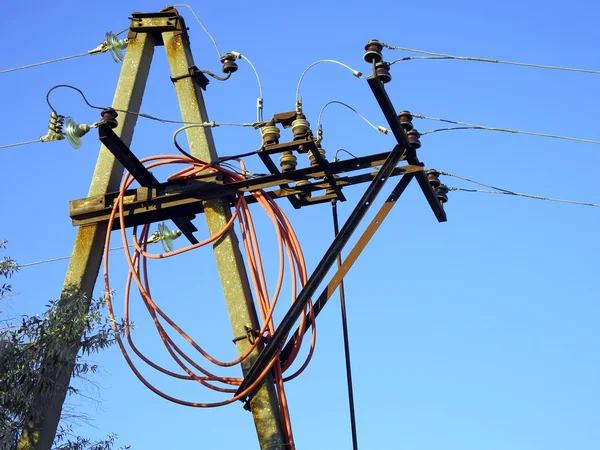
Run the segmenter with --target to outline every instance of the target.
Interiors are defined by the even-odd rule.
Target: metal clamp
[[[232,341],[235,345],[236,343],[247,338],[250,343],[252,345],[256,342],[256,338],[260,337],[260,333],[259,330],[252,329],[249,325],[244,325],[244,328],[246,332],[246,334],[241,336],[235,337]]]
[[[174,83],[182,79],[191,77],[196,84],[203,90],[205,90],[210,81],[209,80],[200,69],[199,69],[194,65],[188,68],[188,73],[180,76],[174,77],[170,77],[171,81]]]

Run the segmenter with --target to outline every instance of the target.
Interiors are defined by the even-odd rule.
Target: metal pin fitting
[[[293,139],[296,140],[305,139],[307,135],[310,130],[310,123],[308,122],[303,114],[299,113],[296,119],[292,123],[292,130],[294,137]]]
[[[413,115],[408,111],[404,110],[399,113],[398,118],[405,132],[407,132],[413,129],[413,123],[412,125]]]
[[[419,139],[421,135],[415,128],[407,132],[408,141],[413,145],[414,149],[418,149],[422,146]]]
[[[270,121],[267,126],[261,129],[261,133],[263,141],[263,145],[265,146],[275,145],[279,143],[280,131],[278,127],[274,125],[272,121]]]
[[[427,177],[427,179],[430,184],[434,189],[438,188],[441,184],[441,183],[439,179],[440,174],[437,170],[433,169],[430,169],[425,172]]]
[[[297,157],[290,151],[285,151],[280,158],[280,165],[283,172],[294,170],[297,165]]]
[[[318,162],[315,157],[313,153],[313,151],[309,151],[309,160],[311,167],[314,167],[318,165]],[[322,157],[324,160],[326,157],[326,151],[322,148],[320,144],[317,144],[317,148],[319,153]]]
[[[242,54],[238,52],[234,51],[230,52],[230,54],[234,56],[236,59],[240,59],[242,58]]]
[[[443,184],[441,184],[435,189],[435,193],[437,198],[440,202],[442,205],[448,202],[448,195],[447,195],[449,190],[447,186]]]
[[[366,63],[372,64],[374,60],[376,63],[381,62],[383,58],[382,54],[383,46],[378,40],[370,40],[365,47],[366,52],[363,57]]]
[[[238,66],[236,62],[235,63],[236,56],[232,53],[226,53],[221,56],[221,63],[223,64],[222,68],[222,72],[226,74],[230,74],[235,72],[238,70]]]
[[[309,191],[305,191],[305,192],[300,193],[297,195],[299,199],[303,200],[304,199],[310,198],[313,194]],[[304,186],[311,185],[311,182],[307,180],[301,180],[296,183],[295,187],[298,188]]]
[[[375,70],[376,74],[381,81],[385,84],[391,81],[392,77],[389,71],[390,71],[390,64],[387,62],[381,61],[377,63],[376,62]]]

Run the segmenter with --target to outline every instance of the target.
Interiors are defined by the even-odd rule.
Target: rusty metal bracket
[[[188,68],[188,73],[180,76],[174,77],[170,77],[171,81],[174,83],[182,79],[186,78],[191,77],[196,84],[203,90],[205,91],[210,81],[209,80],[200,69],[196,68],[198,67],[194,65]]]
[[[159,12],[151,13],[133,12],[130,18],[131,24],[128,39],[135,39],[137,33],[157,33],[157,45],[164,45],[160,33],[165,32],[172,32],[183,35],[189,43],[189,38],[186,25],[183,17],[179,15],[178,10],[172,7],[168,7]]]

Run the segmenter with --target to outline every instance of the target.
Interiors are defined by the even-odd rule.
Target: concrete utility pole
[[[184,21],[174,7],[157,13],[134,13],[130,31],[127,51],[113,103],[115,109],[139,112],[155,46],[164,44],[184,122],[207,122],[208,118],[201,90],[192,73],[194,64]],[[254,330],[259,328],[249,283],[235,234],[233,229],[213,245],[234,337],[247,336],[247,327]],[[85,301],[88,308],[99,270],[107,228],[106,223],[80,226],[65,280],[60,307],[66,307],[70,301]],[[49,450],[55,436],[78,348],[70,348],[68,356],[70,364],[55,373],[55,381],[60,388],[49,394],[37,394],[35,409],[40,412],[39,418],[25,430],[18,445],[18,450]],[[249,403],[254,419],[261,449],[282,450],[289,448],[283,436],[278,400],[273,381],[269,375],[251,397]],[[89,192],[90,197],[118,190],[123,174],[123,167],[106,148],[102,145]],[[211,130],[201,127],[187,129],[189,146],[193,155],[201,160],[214,161],[217,157]],[[205,216],[211,234],[220,231],[230,218],[230,207],[226,198],[204,201]],[[120,113],[116,134],[130,147],[137,115]],[[244,375],[257,359],[262,347],[254,350],[242,364]],[[247,338],[235,341],[240,355],[251,345]]]

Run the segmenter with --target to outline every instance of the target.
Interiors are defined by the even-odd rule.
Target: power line
[[[13,147],[27,145],[35,143],[44,142],[40,140],[42,139],[37,138],[39,139],[27,141],[10,144],[0,146],[0,149],[10,148]]]
[[[355,109],[346,103],[340,101],[334,100],[330,101],[323,106],[320,112],[318,117],[318,121],[317,130],[321,133],[321,121],[324,111],[329,105],[334,104],[338,104],[343,106],[351,110],[370,126],[377,131],[383,134],[387,134],[388,130],[384,127],[375,125],[371,122],[364,116]]]
[[[354,76],[360,79],[364,78],[361,72],[337,60],[323,59],[324,60],[319,60],[309,65],[303,72],[299,80],[296,91],[296,105],[298,109],[301,105],[300,96],[300,92],[301,84],[307,72],[313,67],[319,64],[324,63],[333,63],[345,68],[353,73]]]
[[[446,59],[470,61],[491,63],[529,67],[545,69],[565,71],[587,73],[596,74],[600,74],[600,70],[595,70],[547,65],[500,60],[496,59],[462,56],[458,56],[420,50],[402,47],[393,46],[382,42],[383,46],[391,50],[398,50],[427,55],[430,56],[416,57],[408,57],[400,58],[391,62],[390,65],[403,61],[418,59]]]
[[[73,256],[71,255],[67,256],[60,257],[44,260],[43,260],[25,264],[18,264],[18,268],[33,266],[49,263],[63,260],[67,260],[71,258]],[[120,250],[126,248],[122,246],[121,247],[117,247],[109,249],[109,251]],[[133,245],[129,246],[132,247]]]
[[[216,41],[204,25],[192,7],[188,4],[176,4],[171,6],[176,7],[185,7],[189,9],[196,19],[197,21],[205,32],[209,37],[213,43],[213,44],[220,59],[222,55],[219,49]]]
[[[516,196],[540,200],[585,206],[596,207],[600,207],[600,204],[585,202],[566,200],[517,192],[497,187],[470,179],[468,178],[452,174],[443,171],[439,171],[440,175],[448,176],[463,180],[474,184],[492,189],[492,191],[473,189],[469,189],[453,187],[447,188],[451,191],[459,191],[477,193],[481,193]]]
[[[78,54],[59,58],[26,65],[12,68],[8,69],[0,70],[0,75],[3,74],[15,71],[27,69],[35,67],[54,63],[71,59],[73,59],[85,56],[93,55],[85,51],[85,53]]]
[[[432,130],[421,133],[423,135],[441,131],[459,130],[466,129],[479,129],[489,131],[503,132],[507,133],[527,135],[573,141],[593,144],[600,145],[600,141],[580,138],[556,135],[511,129],[495,127],[491,127],[446,119],[429,117],[414,113],[412,113],[413,117],[425,120],[436,121],[459,125],[462,127],[445,128],[434,130]]]

